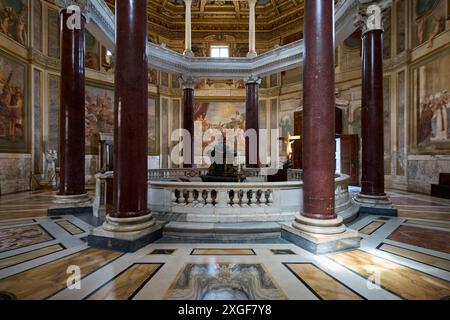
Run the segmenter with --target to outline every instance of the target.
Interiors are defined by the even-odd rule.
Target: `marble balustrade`
[[[303,209],[303,183],[300,179],[302,170],[289,170],[289,182],[266,182],[261,169],[245,169],[245,173],[248,178],[248,182],[240,183],[207,183],[200,181],[200,175],[205,174],[208,169],[188,169],[161,169],[149,170],[148,195],[149,210],[158,215],[174,215],[178,221],[203,222],[251,222],[264,221],[277,222],[290,221]],[[336,212],[348,215],[355,215],[357,211],[350,197],[348,190],[349,177],[345,175],[338,175],[335,181],[335,200]],[[107,201],[107,180],[113,178],[113,172],[96,174],[96,195],[94,203],[94,214],[99,217],[103,217],[106,213]],[[179,178],[183,178],[187,181],[182,183]]]

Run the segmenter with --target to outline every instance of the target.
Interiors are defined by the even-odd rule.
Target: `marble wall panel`
[[[28,155],[17,155],[1,154],[0,152],[0,195],[12,193],[29,190],[29,184],[30,172],[32,171],[31,164],[31,157]]]

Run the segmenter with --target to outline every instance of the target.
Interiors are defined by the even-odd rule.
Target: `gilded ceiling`
[[[193,32],[248,32],[248,25],[249,13],[248,0],[192,0],[192,28]],[[296,27],[292,31],[300,32],[302,28],[302,22],[304,11],[304,0],[258,0],[256,9],[257,19],[257,28],[258,32],[271,32],[287,26],[295,22]],[[183,0],[148,0],[148,12],[150,25],[157,26],[168,31],[175,32],[184,32],[184,15],[185,9]],[[106,0],[107,4],[114,10],[114,4],[115,0]]]

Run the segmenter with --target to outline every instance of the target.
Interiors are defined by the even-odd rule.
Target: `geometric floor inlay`
[[[150,255],[171,255],[177,250],[175,249],[153,249],[155,250],[151,251]]]
[[[72,235],[76,235],[86,232],[69,221],[65,220],[63,220],[61,221],[56,222],[56,224],[63,228],[66,231]]]
[[[255,252],[251,249],[217,249],[210,248],[206,249],[193,249],[191,253],[191,255],[255,255]]]
[[[48,298],[66,287],[68,277],[67,270],[69,266],[79,266],[83,278],[94,272],[122,255],[121,253],[91,248],[84,250],[28,270],[0,280],[0,291],[13,293],[19,300],[39,300]]]
[[[440,300],[450,296],[450,282],[443,280],[410,268],[370,254],[361,250],[356,250],[347,252],[330,255],[330,258],[366,279],[375,279],[381,287],[404,299],[419,300]]]
[[[128,300],[133,298],[136,294],[156,273],[162,266],[164,264],[148,263],[136,263],[131,266],[122,272],[113,279],[105,284],[89,295],[86,299],[89,300]]]
[[[20,248],[53,240],[55,239],[39,225],[32,225],[30,226],[22,226],[4,229],[0,229],[0,253],[3,252]]]
[[[367,235],[371,235],[385,224],[384,222],[377,221],[373,221],[361,229],[359,232]]]
[[[411,226],[402,225],[397,229],[389,236],[389,240],[392,240],[421,247],[450,254],[450,232],[432,229],[429,229]]]
[[[388,191],[398,205],[399,217],[390,216],[364,215],[348,224],[349,229],[361,230],[362,239],[360,249],[319,255],[314,255],[282,239],[254,242],[249,239],[227,243],[216,241],[180,241],[174,238],[161,239],[133,253],[125,254],[88,247],[87,234],[97,225],[83,216],[65,215],[47,218],[46,207],[53,202],[54,194],[51,190],[0,197],[0,300],[23,299],[85,300],[229,299],[256,300],[283,299],[306,300],[348,300],[449,299],[450,292],[450,202],[422,195],[414,195]],[[80,266],[81,290],[71,290],[67,286],[68,266]]]
[[[285,263],[285,266],[320,299],[327,300],[363,300],[364,298],[327,273],[310,263]]]
[[[422,253],[412,250],[388,244],[382,243],[377,249],[402,257],[423,263],[424,264],[438,268],[443,270],[450,271],[450,261],[445,259],[427,254]]]
[[[297,254],[293,251],[289,249],[270,249],[271,252],[275,255],[295,255]]]
[[[233,264],[222,263],[218,264],[187,264],[182,270],[166,294],[165,299],[170,300],[285,300],[287,297],[261,264]]]
[[[0,270],[6,268],[22,263],[35,259],[55,253],[61,251],[65,249],[61,244],[52,245],[38,249],[27,252],[9,257],[0,259]]]

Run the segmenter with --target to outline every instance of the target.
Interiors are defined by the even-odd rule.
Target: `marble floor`
[[[320,256],[316,256],[284,241],[237,244],[179,243],[164,238],[134,253],[127,254],[91,248],[86,243],[86,235],[99,223],[89,217],[81,216],[46,217],[45,208],[51,200],[52,192],[33,192],[0,197],[0,299],[102,300],[187,299],[267,300],[304,299],[344,300],[450,299],[450,201],[391,190],[389,194],[399,212],[399,217],[361,216],[349,226],[360,231],[362,238],[360,249]]]

